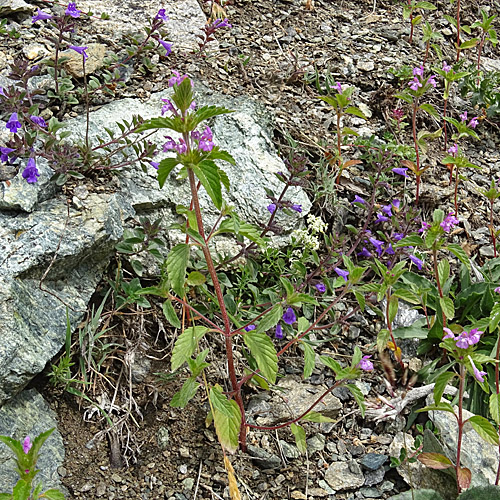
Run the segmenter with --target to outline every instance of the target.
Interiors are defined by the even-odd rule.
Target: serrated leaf
[[[420,236],[416,235],[412,235],[401,239],[397,243],[393,244],[393,248],[398,248],[406,246],[422,246],[424,243],[423,239]]]
[[[162,160],[159,165],[157,175],[160,188],[162,188],[164,185],[168,176],[173,169],[180,163],[176,158],[166,158]]]
[[[419,8],[427,10],[436,10],[437,8],[435,5],[429,2],[426,1],[416,2],[415,8]]]
[[[417,457],[418,460],[426,466],[433,469],[439,469],[437,470],[447,469],[451,467],[454,467],[451,461],[445,456],[439,453],[423,452],[425,453],[420,453]]]
[[[19,479],[13,489],[13,500],[28,500],[30,496],[31,490],[31,484],[23,479]]]
[[[352,384],[346,384],[346,386],[352,394],[360,409],[360,411],[363,418],[365,415],[366,409],[366,405],[364,397],[360,389],[356,385]]]
[[[203,121],[216,116],[226,114],[233,113],[234,111],[221,107],[213,106],[203,106],[196,110],[191,116],[191,121],[193,128]]]
[[[283,315],[283,310],[281,304],[276,304],[272,309],[261,318],[255,332],[265,332],[275,327],[282,317]]]
[[[388,340],[389,340],[390,336],[390,331],[386,329],[381,329],[377,335],[377,346],[378,352],[382,352],[386,349]]]
[[[498,425],[500,425],[500,394],[493,393],[490,395],[489,404],[489,408],[491,415],[493,419],[497,424]]]
[[[225,161],[233,165],[237,164],[236,163],[235,159],[226,151],[219,149],[216,145],[212,150],[207,156],[208,159],[215,160],[217,159]]]
[[[310,412],[303,416],[301,420],[303,420],[315,423],[331,423],[335,420],[331,418],[323,415],[321,413],[314,411],[310,411]]]
[[[188,403],[196,394],[197,390],[200,385],[197,381],[195,377],[189,377],[184,383],[180,391],[174,394],[170,403],[170,407],[180,408],[184,408]]]
[[[436,110],[432,105],[427,103],[424,103],[419,106],[421,110],[425,111],[426,112],[430,115],[437,118],[440,116],[438,112]]]
[[[252,355],[255,359],[260,370],[263,375],[269,382],[273,384],[275,383],[278,370],[278,360],[275,348],[273,342],[265,333],[256,330],[245,333],[243,337],[245,343],[249,349]]]
[[[181,327],[181,323],[170,300],[167,300],[163,303],[162,308],[163,312],[167,320],[172,326],[176,328],[180,328]]]
[[[189,246],[184,243],[180,243],[171,249],[168,255],[166,264],[168,277],[174,290],[181,299],[184,295],[184,289],[186,270],[189,257]]]
[[[497,431],[493,425],[486,418],[476,415],[468,419],[468,421],[477,433],[487,442],[494,445],[498,445],[499,437]]]
[[[310,324],[310,322],[304,317],[302,316],[298,318],[297,325],[297,333],[299,336],[302,332],[303,333],[309,328]]]
[[[198,343],[208,330],[208,328],[201,326],[194,326],[186,329],[178,338],[175,343],[171,359],[171,370],[174,371],[178,369],[186,360],[192,356],[196,349]]]
[[[397,314],[399,301],[398,302],[398,297],[391,295],[388,306],[388,318],[390,325],[393,322]]]
[[[213,408],[213,418],[216,431],[219,441],[223,448],[232,453],[237,450],[239,443],[239,435],[241,423],[241,416],[239,408],[237,404],[234,400],[228,400],[226,396],[222,393],[222,389],[218,384],[210,389],[209,394],[210,401]]]
[[[443,259],[439,262],[438,267],[438,274],[441,285],[441,286],[445,286],[444,285],[449,276],[450,272],[450,265],[448,260],[447,259]]]
[[[191,286],[198,286],[203,284],[207,281],[205,275],[198,271],[194,271],[190,273],[189,274],[187,278],[187,283]]]
[[[146,120],[134,131],[137,133],[143,132],[147,130],[165,128],[174,130],[181,133],[183,128],[179,129],[179,121],[172,118],[164,117],[153,118],[153,119]]]
[[[49,500],[64,500],[65,498],[62,492],[56,489],[49,489],[44,492],[41,498],[45,498]]]
[[[221,181],[219,173],[219,169],[215,163],[211,160],[202,160],[199,164],[193,167],[193,171],[201,183],[212,200],[217,209],[221,209],[223,200],[222,195]]]
[[[446,317],[446,318],[450,320],[454,318],[455,312],[454,304],[452,299],[448,297],[440,297],[439,300],[442,310]]]
[[[306,453],[307,449],[306,441],[306,437],[305,430],[299,425],[295,423],[291,423],[290,429],[295,438],[296,443],[298,450],[302,453]]]
[[[403,288],[392,291],[392,295],[397,297],[409,303],[414,304],[420,304],[420,299],[412,292],[406,289]]]
[[[471,271],[471,266],[470,261],[466,253],[460,245],[456,244],[448,244],[446,248],[451,252],[466,266],[469,271]]]
[[[350,114],[366,120],[367,120],[367,118],[361,110],[353,106],[348,106],[344,111],[344,113]]]
[[[11,494],[5,493],[0,493],[0,500],[13,500],[13,498]]]
[[[260,245],[262,245],[264,241],[260,236],[262,230],[258,227],[249,223],[237,220],[237,227],[236,227],[234,218],[232,217],[225,220],[220,224],[217,234],[228,233],[239,234]]]
[[[315,367],[315,352],[313,348],[306,342],[301,342],[304,349],[304,371],[303,376],[305,380],[310,377]]]
[[[354,294],[357,301],[362,312],[365,310],[366,303],[364,294],[358,291],[354,291]]]
[[[439,375],[435,381],[434,394],[434,400],[435,404],[440,404],[442,396],[446,387],[450,380],[454,378],[455,374],[454,373],[445,371]]]
[[[490,314],[489,321],[489,328],[490,332],[493,332],[498,326],[500,322],[500,302],[497,302],[493,307]]]
[[[480,40],[477,38],[473,38],[473,39],[466,41],[461,44],[460,45],[460,50],[463,50],[475,47],[479,42]]]

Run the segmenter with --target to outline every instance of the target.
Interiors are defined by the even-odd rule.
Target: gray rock
[[[277,468],[281,466],[281,462],[280,458],[276,455],[271,453],[266,450],[257,447],[252,445],[248,445],[247,449],[249,456],[253,457],[253,461],[259,468],[264,469],[273,469]]]
[[[383,493],[376,488],[361,488],[359,491],[364,498],[378,498],[382,497]]]
[[[374,471],[378,469],[386,462],[388,457],[385,455],[374,453],[368,453],[360,460],[360,464],[367,469],[371,471]]]
[[[89,75],[93,73],[104,66],[104,59],[107,46],[99,43],[88,43],[86,52],[88,57],[85,61],[85,74]],[[77,78],[81,78],[84,76],[83,65],[83,56],[73,50],[67,50],[62,52],[62,55],[67,58],[63,64],[64,69],[73,76]]]
[[[325,479],[333,490],[340,491],[350,489],[358,488],[362,486],[364,482],[364,477],[358,464],[354,459],[347,462],[335,462],[330,465],[325,474]]]
[[[33,7],[22,0],[0,0],[0,17],[4,17],[9,15],[13,13],[26,12],[31,12],[33,9]]]
[[[42,396],[34,388],[21,393],[6,404],[0,410],[0,435],[5,435],[22,441],[28,434],[32,440],[41,433],[57,426],[56,416]],[[56,429],[45,442],[41,449],[40,456],[36,466],[40,471],[36,478],[43,482],[44,489],[55,488],[61,488],[60,478],[57,469],[62,465],[65,454],[62,437]],[[13,454],[6,445],[0,443],[0,492],[11,492],[20,477],[15,471],[15,462],[13,458]]]
[[[293,376],[287,376],[280,380],[279,385],[280,389],[279,393],[274,394],[269,404],[269,412],[257,415],[250,405],[248,415],[254,417],[258,425],[271,425],[288,420],[305,412],[318,398],[326,389],[326,387],[313,385],[302,382],[299,377]],[[339,399],[329,393],[314,410],[320,412],[324,415],[332,418],[336,417],[343,406]]]
[[[314,455],[314,453],[323,451],[325,447],[325,443],[326,439],[324,435],[322,434],[316,434],[307,439],[307,448],[310,456]]]
[[[300,452],[296,446],[285,441],[281,440],[279,441],[282,452],[285,457],[289,459],[295,459],[300,457]]]
[[[364,485],[367,486],[373,486],[378,484],[382,482],[385,476],[386,471],[384,467],[380,467],[380,468],[374,471],[369,471],[365,473],[365,480]]]

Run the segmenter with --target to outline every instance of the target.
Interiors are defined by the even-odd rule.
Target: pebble
[[[186,474],[188,470],[188,468],[186,464],[183,464],[179,466],[179,473],[184,474]]]
[[[283,440],[280,440],[280,445],[284,456],[289,459],[295,459],[300,457],[300,453],[298,449],[295,445],[289,443]]]
[[[320,434],[316,434],[307,440],[307,446],[310,456],[314,455],[314,453],[323,451],[325,447],[325,442],[326,440],[324,435]]]
[[[96,492],[96,496],[100,497],[104,495],[106,491],[106,485],[102,483],[100,483],[97,487]]]
[[[380,467],[380,468],[374,471],[367,471],[365,474],[365,481],[364,485],[367,486],[373,486],[378,484],[382,482],[384,478],[386,472],[384,467]]]
[[[115,473],[114,472],[111,476],[111,480],[117,483],[121,483],[122,481],[122,477]]]
[[[362,466],[371,471],[374,471],[380,468],[387,460],[387,456],[385,455],[374,453],[368,453],[361,459],[360,463]]]

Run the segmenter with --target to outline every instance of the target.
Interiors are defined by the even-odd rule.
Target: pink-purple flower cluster
[[[423,79],[424,71],[424,65],[420,65],[422,66],[413,68],[413,73],[414,79],[408,84],[411,90],[416,91],[425,85],[430,85],[436,87],[437,83],[435,79],[436,75],[432,75],[425,80]]]
[[[459,220],[454,216],[454,214],[450,212],[440,224],[440,225],[443,229],[445,232],[449,233],[452,228],[456,225],[459,224]]]
[[[443,330],[446,334],[442,340],[450,338],[456,342],[456,346],[461,349],[466,349],[469,347],[478,343],[483,332],[477,329],[473,329],[468,332],[464,330],[461,334],[455,335],[450,329],[445,327]]]
[[[374,369],[373,363],[368,359],[372,357],[371,355],[365,355],[367,356],[363,356],[359,363],[356,366],[365,371],[370,371]]]

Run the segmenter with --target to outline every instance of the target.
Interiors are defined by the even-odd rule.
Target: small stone
[[[247,449],[250,456],[254,458],[254,462],[259,468],[264,469],[273,469],[277,468],[281,466],[281,461],[279,457],[267,451],[252,445],[248,445]]]
[[[358,488],[364,484],[364,477],[358,464],[354,459],[346,462],[338,462],[332,463],[325,473],[325,479],[334,490],[340,491],[350,489]]]
[[[365,474],[365,481],[364,485],[367,486],[373,486],[378,484],[382,482],[384,478],[386,472],[384,467],[381,467],[375,471],[367,471]]]
[[[44,57],[49,54],[48,50],[42,45],[38,44],[30,44],[23,47],[23,53],[28,60],[32,60],[36,59],[40,57]]]
[[[179,448],[179,453],[182,458],[190,458],[190,453],[188,448],[182,446],[180,447]]]
[[[179,466],[179,473],[182,474],[186,474],[188,470],[188,468],[186,464],[183,464]]]
[[[314,455],[314,453],[323,451],[325,447],[325,436],[321,434],[317,434],[306,440],[308,441],[307,442],[307,446],[310,456]]]
[[[169,433],[168,429],[162,426],[158,428],[157,435],[157,442],[159,447],[163,450],[167,448],[169,441]]]
[[[307,499],[306,495],[302,492],[298,490],[294,490],[291,494],[291,498],[293,499],[300,500],[307,500]]]
[[[360,464],[368,470],[374,471],[380,468],[387,460],[387,456],[385,455],[374,453],[368,453],[361,459]]]
[[[283,440],[280,440],[280,445],[284,456],[289,459],[295,459],[300,457],[300,453],[298,449],[295,445],[289,443]]]
[[[111,476],[111,480],[116,483],[121,483],[122,481],[122,477],[115,473],[114,472]]]
[[[82,493],[90,491],[94,486],[93,485],[89,483],[85,483],[80,489],[80,493],[81,491]]]
[[[363,498],[378,498],[382,497],[382,492],[375,488],[362,488],[358,491],[365,497]]]
[[[106,491],[106,485],[102,483],[100,483],[97,487],[96,492],[96,496],[100,497],[104,495]]]
[[[194,479],[192,478],[187,478],[182,482],[183,490],[191,491],[193,489],[194,485]]]
[[[61,466],[57,468],[57,471],[60,477],[66,477],[67,473],[67,471],[65,467]]]
[[[357,68],[361,70],[362,71],[368,72],[372,71],[375,67],[375,65],[373,61],[369,60],[367,61],[361,61],[357,64]]]
[[[322,479],[318,481],[318,485],[323,489],[330,495],[334,495],[336,493],[335,490],[332,489],[325,480]]]
[[[88,75],[103,67],[104,63],[104,59],[107,47],[105,45],[97,43],[88,43],[86,52],[89,58],[85,62],[85,73]],[[83,56],[71,49],[68,49],[60,54],[67,58],[63,65],[65,70],[74,77],[81,78],[84,76],[83,69]]]

